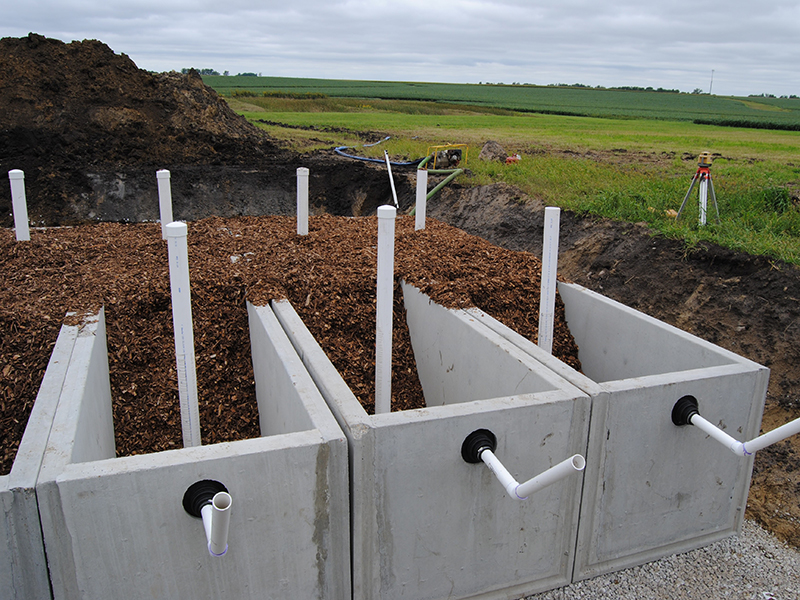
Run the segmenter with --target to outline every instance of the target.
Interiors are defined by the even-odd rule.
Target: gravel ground
[[[800,600],[800,551],[785,544],[750,520],[746,520],[741,534],[693,551],[668,557],[640,566],[601,576],[537,595],[529,596],[527,600],[567,600],[580,599],[603,600],[711,600],[721,599],[742,600]]]

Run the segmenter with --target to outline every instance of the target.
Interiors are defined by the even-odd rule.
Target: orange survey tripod
[[[678,220],[697,181],[699,180],[699,223],[701,226],[706,225],[706,218],[708,193],[710,190],[710,196],[713,202],[716,213],[716,222],[720,223],[719,211],[710,171],[712,160],[710,152],[704,152],[699,155],[698,162],[699,167],[684,198],[675,220]]]

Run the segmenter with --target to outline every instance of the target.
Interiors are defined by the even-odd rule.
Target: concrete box
[[[350,597],[347,442],[269,308],[248,307],[257,398],[263,437],[253,439],[115,459],[104,323],[102,319],[79,334],[59,403],[37,487],[44,539],[55,598],[118,598],[346,598]],[[192,483],[209,478],[225,484],[232,497],[229,549],[223,558],[209,556],[202,521],[187,514],[182,505],[183,494]]]
[[[79,327],[64,325],[60,331],[31,412],[10,473],[0,478],[0,504],[2,511],[0,522],[0,540],[6,541],[0,548],[0,600],[42,599],[51,597],[35,488],[44,454],[73,347],[78,335]]]
[[[703,546],[739,531],[743,520],[753,463],[752,457],[741,459],[693,426],[676,427],[671,420],[672,407],[684,394],[697,397],[702,415],[741,441],[758,436],[769,374],[768,369],[575,284],[558,283],[558,289],[565,306],[567,323],[578,344],[583,373],[577,372],[501,324],[475,309],[468,312],[592,397],[592,414],[574,576],[576,581]]]
[[[427,408],[374,415],[367,414],[287,301],[272,303],[275,312],[346,434],[350,447],[353,596],[357,599],[511,598],[567,584],[571,578],[582,477],[578,472],[523,501],[511,499],[485,464],[467,464],[460,454],[463,440],[476,429],[490,429],[498,438],[497,456],[520,482],[585,449],[588,434],[589,398],[462,311],[445,310],[408,285],[404,289],[411,337]]]

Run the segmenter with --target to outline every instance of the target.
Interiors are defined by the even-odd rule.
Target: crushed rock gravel
[[[697,550],[669,556],[643,565],[604,575],[540,594],[529,596],[527,600],[702,600],[728,599],[733,600],[796,600],[800,598],[800,552],[779,540],[750,520],[745,520],[741,533]]]

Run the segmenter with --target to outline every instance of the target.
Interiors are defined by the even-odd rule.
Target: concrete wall
[[[427,356],[447,356],[430,371],[439,404],[422,409],[368,416],[287,301],[273,303],[274,310],[345,433],[350,444],[353,589],[355,599],[506,598],[565,585],[571,578],[582,476],[576,474],[521,502],[510,498],[484,464],[468,464],[460,457],[461,444],[468,434],[479,428],[488,428],[498,436],[497,456],[519,480],[525,480],[576,453],[583,453],[588,435],[589,398],[473,319],[414,298],[407,305],[412,344]],[[485,380],[474,378],[475,386],[486,390],[487,398],[463,399],[469,390],[450,391],[459,378],[448,379],[448,373],[466,374],[465,367],[479,350],[463,343],[466,338],[480,342]],[[532,383],[517,394],[509,394],[521,381]],[[505,379],[508,369],[517,371],[512,383]]]
[[[60,400],[37,488],[45,544],[55,598],[175,598],[179,597],[284,598],[348,598],[350,586],[346,440],[269,309],[250,309],[254,371],[259,374],[257,397],[260,413],[284,415],[288,430],[282,433],[278,422],[270,423],[271,435],[260,438],[115,459],[103,441],[110,435],[103,417],[88,417],[93,410],[103,411],[107,372],[93,358],[102,353],[105,341],[98,328],[92,346],[73,353],[70,373],[86,382],[82,393],[75,389],[65,390]],[[233,499],[228,553],[220,559],[209,555],[201,520],[186,514],[181,503],[184,493],[193,482],[211,478],[226,485]],[[284,407],[272,410],[272,403],[285,403]]]
[[[42,599],[51,597],[35,487],[73,347],[78,334],[78,326],[62,326],[45,373],[10,473],[0,478],[0,506],[2,510],[0,521],[0,558],[0,600]]]
[[[768,379],[768,369],[577,285],[559,283],[559,291],[566,308],[567,322],[579,346],[583,373],[577,372],[540,350],[533,344],[479,311],[469,313],[592,396],[592,416],[574,578],[581,579],[639,564],[664,556],[702,546],[737,532],[743,520],[753,460],[739,458],[692,426],[676,427],[671,420],[671,410],[677,400],[688,393],[699,399],[701,414],[742,441],[758,435]]]

